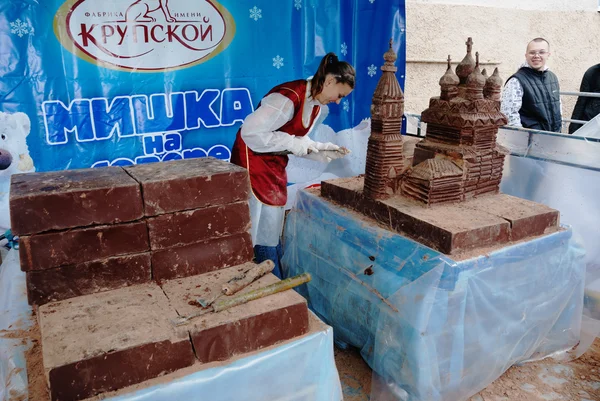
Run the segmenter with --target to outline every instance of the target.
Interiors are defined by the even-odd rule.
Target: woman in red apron
[[[338,146],[332,143],[315,142],[309,138],[309,133],[324,120],[328,113],[327,103],[338,103],[354,89],[355,81],[355,70],[348,62],[340,61],[334,53],[328,53],[321,61],[317,71],[312,78],[287,82],[273,88],[261,101],[255,112],[248,116],[237,134],[232,153],[231,162],[248,169],[250,178],[252,192],[249,201],[252,226],[251,230],[256,262],[272,259],[275,263],[274,274],[281,278],[280,262],[281,254],[280,238],[283,231],[284,209],[287,199],[287,179],[286,168],[288,161],[288,154],[326,162],[345,156]]]

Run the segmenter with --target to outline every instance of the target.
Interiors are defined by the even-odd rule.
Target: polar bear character
[[[31,172],[35,171],[34,163],[29,154],[29,150],[27,144],[26,139],[30,132],[31,126],[30,119],[26,114],[21,112],[11,113],[0,112],[0,234],[10,227],[9,198],[10,182],[12,174]]]

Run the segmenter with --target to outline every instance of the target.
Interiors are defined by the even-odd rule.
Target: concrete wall
[[[498,8],[515,9],[546,11],[595,11],[598,7],[598,0],[409,0],[406,2],[425,4],[441,4],[456,5],[479,6],[494,7]]]
[[[597,0],[536,0],[531,2],[512,0],[487,0],[485,4],[493,4],[499,7],[471,5],[485,2],[481,0],[406,0],[407,48],[407,71],[405,87],[405,112],[420,113],[426,108],[430,97],[439,95],[439,79],[446,70],[445,60],[450,53],[454,63],[460,62],[466,53],[465,40],[470,36],[474,39],[473,51],[479,51],[482,65],[491,74],[495,66],[499,67],[501,77],[505,80],[514,73],[520,64],[525,61],[524,55],[527,43],[535,37],[543,37],[550,41],[552,53],[547,64],[559,77],[562,91],[578,91],[583,74],[587,68],[600,62],[600,15],[597,11]],[[571,96],[563,96],[563,116],[570,117],[576,98]],[[551,4],[561,11],[547,11]],[[538,9],[523,9],[534,6]],[[500,7],[501,3],[509,5]]]

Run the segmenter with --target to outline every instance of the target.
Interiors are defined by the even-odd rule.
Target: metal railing
[[[571,96],[575,96],[580,97],[578,96],[600,98],[600,93],[590,92],[580,92],[566,91],[562,91],[561,90],[560,95]],[[566,118],[562,118],[563,124],[566,122],[580,124],[584,124],[588,122],[589,121]]]

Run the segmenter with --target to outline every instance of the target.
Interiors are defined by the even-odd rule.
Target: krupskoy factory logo
[[[79,57],[108,68],[144,72],[163,71],[189,67],[207,61],[225,49],[231,42],[235,34],[235,24],[232,16],[221,4],[211,0],[192,1],[184,0],[69,0],[60,7],[55,16],[54,29],[57,37],[64,47]]]

